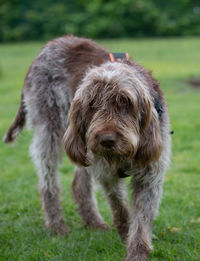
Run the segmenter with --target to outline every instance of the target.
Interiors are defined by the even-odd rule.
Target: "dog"
[[[78,206],[78,211],[84,222],[89,228],[108,229],[108,226],[98,212],[97,203],[93,193],[93,178],[101,184],[112,210],[113,221],[122,239],[126,240],[127,248],[126,261],[147,261],[152,248],[151,241],[152,223],[157,213],[160,201],[164,176],[170,161],[170,128],[167,105],[159,84],[152,76],[151,72],[127,58],[111,61],[109,51],[89,39],[72,36],[63,36],[47,43],[33,62],[29,69],[24,81],[20,107],[13,123],[4,136],[4,142],[9,143],[13,142],[27,123],[28,127],[34,131],[34,136],[30,151],[39,176],[39,189],[46,219],[46,225],[52,232],[60,234],[68,234],[68,230],[62,215],[59,196],[60,188],[57,169],[65,148],[69,158],[76,166],[75,175],[72,185],[73,196]],[[131,175],[132,198],[130,211],[126,201],[126,191],[124,178]]]

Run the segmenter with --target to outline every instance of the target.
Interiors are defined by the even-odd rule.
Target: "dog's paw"
[[[144,254],[133,254],[129,256],[128,256],[125,261],[148,261],[149,260],[148,255]]]
[[[91,229],[98,229],[104,231],[111,229],[110,228],[108,224],[104,223],[93,223],[89,224],[86,224],[87,227]]]
[[[145,247],[147,246],[137,245],[139,246],[135,246],[137,247],[132,249],[130,247],[127,251],[127,256],[125,261],[147,261],[149,260],[150,248]]]
[[[61,235],[69,235],[69,230],[68,230],[66,225],[64,221],[65,220],[62,220],[58,223],[53,223],[46,225],[47,230],[49,230],[52,235],[56,234]]]
[[[97,227],[97,229],[99,229],[105,231],[110,229],[109,225],[105,223],[101,224],[100,223]]]

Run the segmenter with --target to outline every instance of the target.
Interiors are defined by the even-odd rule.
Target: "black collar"
[[[154,105],[159,117],[159,120],[161,118],[163,111],[163,107],[161,103],[159,98],[157,97],[155,97],[154,100]]]
[[[131,176],[127,174],[126,174],[124,169],[120,168],[119,168],[117,172],[117,173],[120,179],[121,178],[125,178]]]

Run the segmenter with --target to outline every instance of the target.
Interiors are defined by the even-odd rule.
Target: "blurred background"
[[[65,34],[72,34],[94,38],[111,38],[157,36],[183,36],[200,35],[200,0],[105,0],[94,0],[90,1],[82,0],[13,0],[0,0],[0,42],[14,41],[47,40]]]

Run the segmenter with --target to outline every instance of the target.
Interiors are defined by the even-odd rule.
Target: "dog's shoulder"
[[[80,73],[85,70],[89,67],[94,66],[98,66],[108,61],[109,59],[109,51],[99,45],[93,41],[89,39],[83,38],[75,38],[76,40],[69,47],[69,49],[67,55],[67,61],[66,59],[68,70],[72,73],[76,73],[76,72]]]
[[[109,61],[109,51],[99,45],[95,42],[89,39],[85,38],[81,38],[73,36],[67,36],[62,38],[64,45],[65,43],[66,51],[65,50],[66,61],[65,59],[66,68],[71,78],[72,88],[74,94],[76,90],[78,85],[79,85],[89,68],[93,66],[99,66],[104,63],[108,61]]]

